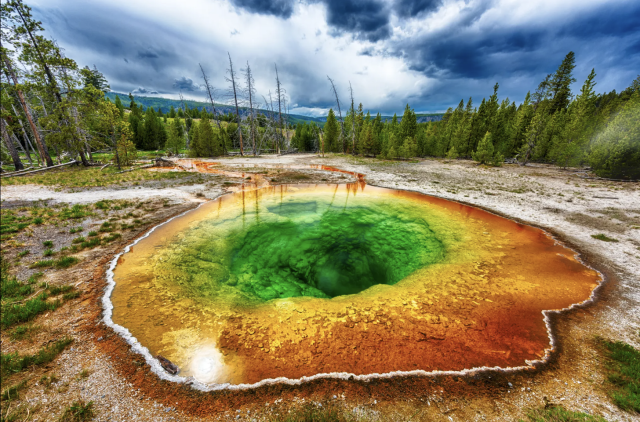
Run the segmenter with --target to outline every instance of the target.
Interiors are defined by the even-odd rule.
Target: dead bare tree
[[[199,64],[203,77],[208,94],[212,107],[214,119],[216,123],[219,130],[220,136],[221,141],[222,139],[223,155],[226,155],[226,143],[224,140],[224,136],[223,132],[215,107],[213,92],[213,88],[209,83],[208,78],[201,64]]]
[[[185,124],[183,128],[183,132],[186,140],[186,148],[188,151],[190,142],[189,137],[188,131],[186,126],[187,118],[191,118],[192,117],[188,114],[187,109],[185,105],[184,99],[181,91],[180,90],[179,96],[181,103],[182,108],[185,115]]]
[[[224,79],[231,83],[231,88],[236,110],[236,115],[238,123],[239,136],[240,148],[240,155],[243,156],[243,142],[241,126],[241,117],[239,113],[238,99],[236,85],[236,75],[233,69],[233,64],[229,53],[228,52],[229,62],[229,69],[227,69],[229,76]]]
[[[277,153],[280,153],[281,145],[279,144],[283,143],[284,134],[283,130],[282,107],[282,102],[284,93],[280,82],[277,67],[278,66],[274,64],[275,69],[276,73],[276,79],[277,87],[276,91],[278,106],[278,116],[279,116],[278,120],[280,132],[280,139],[278,143],[277,149]]]
[[[249,107],[250,131],[250,136],[252,144],[253,155],[256,156],[255,130],[254,123],[254,117],[253,98],[255,95],[254,80],[250,66],[248,60],[244,75],[246,85],[245,90],[245,94],[248,99],[249,103]]]
[[[351,84],[349,80],[350,93],[351,103],[351,116],[352,130],[351,128],[352,136],[352,155],[356,155],[355,148],[355,143],[356,139],[355,134],[355,116],[354,101],[352,85]]]
[[[344,122],[342,117],[340,104],[339,99],[335,85],[333,80],[327,75],[327,77],[331,84],[332,88],[332,90],[335,96],[339,114],[341,129],[340,138],[342,139],[343,147],[343,153],[346,150],[345,145],[346,140],[344,134]]]

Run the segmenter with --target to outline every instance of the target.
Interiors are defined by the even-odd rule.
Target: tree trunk
[[[7,124],[4,119],[0,119],[0,123],[2,135],[3,139],[12,158],[14,165],[16,171],[25,169],[19,157],[19,155],[8,133],[6,128]]]
[[[354,105],[353,90],[351,84],[352,83],[348,83],[350,84],[351,108],[352,118],[352,155],[356,155],[355,149],[355,112]],[[362,131],[364,129],[361,129],[361,133]]]
[[[12,108],[16,116],[22,131],[24,139],[25,139],[25,149],[26,155],[31,165],[33,164],[31,158],[30,153],[30,149],[33,150],[33,148],[30,141],[23,124],[16,109],[14,105],[12,103]],[[36,159],[38,159],[37,156]]]
[[[47,166],[53,166],[53,162],[48,152],[47,146],[40,137],[23,94],[20,88],[19,90],[17,77],[14,71],[8,58],[5,55],[4,59],[7,69],[12,79],[21,104],[25,112],[25,114],[28,120],[35,138],[41,158],[42,156],[45,161],[46,159]]]
[[[346,140],[344,136],[344,122],[342,118],[341,111],[338,94],[333,81],[328,75],[327,77],[331,84],[332,88],[333,91],[336,98],[336,101],[339,113],[341,129],[340,138],[342,139],[343,153],[345,152],[345,144]]]
[[[33,163],[31,159],[30,155],[27,150],[25,150],[18,139],[14,133],[12,133],[11,136],[16,146],[17,144],[18,148],[19,149],[24,153],[27,158],[27,159],[29,162],[30,166],[33,166]]]
[[[240,155],[243,156],[243,142],[241,124],[241,118],[239,114],[239,108],[238,104],[236,88],[235,79],[235,75],[233,69],[232,61],[229,53],[228,53],[230,65],[230,73],[235,104],[237,120],[238,120],[238,125],[240,145]]]
[[[112,126],[113,130],[112,140],[114,148],[115,156],[118,169],[119,170],[121,170],[120,162],[117,145],[116,134],[116,130],[114,125],[113,128]]]
[[[219,119],[217,117],[213,95],[210,84],[209,85],[208,79],[201,64],[198,66],[200,66],[208,93],[212,107],[214,120],[217,124],[219,130],[220,138],[222,141],[222,145],[223,155],[226,155],[226,145],[223,133]]]

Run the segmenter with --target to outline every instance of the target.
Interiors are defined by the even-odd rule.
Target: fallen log
[[[150,164],[146,165],[137,167],[132,167],[132,168],[117,172],[114,174],[120,174],[133,171],[139,169],[143,169],[153,167],[156,165],[154,164]]]
[[[101,171],[102,171],[106,168],[112,164],[110,163],[106,163],[108,164],[103,165],[100,170]]]
[[[178,374],[179,370],[179,368],[173,363],[164,357],[160,355],[157,355],[156,358],[159,362],[162,367],[169,373],[173,375],[174,375]]]
[[[58,168],[74,164],[78,164],[80,163],[74,160],[70,162],[53,166],[39,169],[25,172],[17,173],[13,173],[0,176],[0,177],[4,178],[15,177],[41,172]]]
[[[15,171],[6,173],[3,174],[7,176],[10,175],[15,175],[21,173],[31,170],[35,168],[32,166],[29,167],[22,170]]]

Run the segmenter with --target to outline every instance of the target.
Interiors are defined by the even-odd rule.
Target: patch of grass
[[[49,291],[52,296],[56,296],[62,293],[67,293],[73,290],[73,286],[69,285],[65,285],[63,286],[53,286],[49,287]]]
[[[49,257],[53,255],[55,253],[53,249],[49,248],[50,249],[46,249],[43,253],[44,258],[45,257]]]
[[[108,210],[110,207],[110,202],[112,201],[106,200],[103,200],[96,202],[94,205],[95,208],[102,210]]]
[[[99,232],[111,232],[115,229],[111,226],[113,225],[109,222],[105,221],[106,222],[103,222],[99,230]]]
[[[79,422],[92,420],[95,416],[95,412],[93,408],[93,401],[86,403],[82,400],[74,401],[71,406],[67,407],[64,412],[59,421],[66,422]]]
[[[33,334],[40,331],[41,327],[37,325],[29,324],[25,324],[27,325],[22,325],[17,327],[12,331],[10,336],[11,340],[16,341],[27,339],[31,339]]]
[[[1,397],[2,401],[14,400],[19,398],[19,391],[25,389],[27,386],[27,381],[26,379],[13,386],[9,387],[2,392]]]
[[[581,412],[575,412],[564,409],[564,407],[556,405],[551,405],[541,409],[533,409],[528,411],[527,414],[528,422],[606,422],[606,420],[602,417]]]
[[[19,257],[23,257],[31,253],[30,252],[29,250],[24,250],[24,251],[19,252],[17,256]]]
[[[49,388],[54,384],[59,381],[59,380],[56,374],[51,374],[50,376],[44,375],[40,378],[39,382],[43,385],[48,389]]]
[[[591,235],[592,238],[607,242],[619,242],[617,239],[611,238],[605,235],[605,234],[599,233],[601,234]]]
[[[106,236],[101,240],[105,243],[108,243],[121,237],[121,234],[117,233],[112,233],[107,236]]]
[[[98,235],[99,234],[95,231],[90,231],[88,234],[89,237],[94,237]]]
[[[67,293],[66,292],[63,296],[63,300],[67,301],[68,300],[76,299],[76,298],[80,297],[81,294],[78,290]]]
[[[53,242],[49,240],[42,242],[44,247],[51,248],[53,247]]]
[[[29,367],[42,365],[52,361],[68,346],[74,341],[70,338],[64,338],[50,345],[46,346],[33,355],[28,355],[20,356],[17,352],[6,354],[0,354],[1,365],[2,369],[2,375],[7,376],[11,374],[20,372]]]
[[[71,234],[73,234],[81,232],[84,230],[83,227],[74,227],[76,228],[71,228],[69,232]]]
[[[78,258],[71,256],[65,256],[55,260],[46,260],[38,261],[31,265],[31,268],[44,268],[53,267],[61,269],[67,268],[79,262]]]
[[[363,420],[367,418],[359,418],[348,411],[336,405],[331,404],[319,405],[309,403],[289,410],[286,414],[278,414],[268,419],[271,422],[353,422]]]
[[[60,300],[52,301],[48,300],[51,295],[68,294],[73,293],[73,288],[70,286],[59,287],[55,286],[49,286],[45,283],[41,284],[40,288],[44,290],[34,297],[30,298],[28,297],[34,293],[33,285],[42,274],[40,273],[33,275],[27,283],[23,283],[8,274],[8,264],[2,259],[0,271],[0,292],[1,296],[0,309],[0,328],[5,329],[14,325],[30,321],[38,315],[44,312],[56,310],[62,303]]]
[[[117,174],[118,170],[114,165],[102,171],[97,167],[91,167],[85,168],[81,166],[72,166],[55,170],[44,173],[29,175],[17,178],[10,178],[1,180],[3,185],[16,185],[35,184],[49,186],[72,187],[80,187],[85,188],[118,185],[130,183],[137,181],[155,181],[181,179],[194,177],[194,173],[182,172],[161,172],[147,171],[143,170]]]
[[[92,213],[88,205],[75,204],[70,208],[63,208],[60,212],[58,216],[61,220],[74,219],[81,219],[86,217],[92,215]]]
[[[2,315],[0,324],[3,329],[19,323],[30,321],[38,315],[47,311],[52,311],[56,309],[61,305],[60,301],[47,302],[48,294],[45,291],[34,298],[28,300],[23,303],[15,303],[8,305],[2,307]]]
[[[73,239],[72,242],[74,244],[79,244],[85,242],[86,239],[82,236],[80,236],[78,237]]]
[[[613,388],[608,389],[609,394],[618,407],[624,410],[640,413],[640,352],[624,342],[612,342],[602,339],[597,339],[603,348],[608,360],[607,368],[608,372],[608,381]]]
[[[100,238],[96,237],[94,237],[87,241],[83,241],[80,245],[81,248],[92,248],[97,246],[100,245]]]
[[[79,262],[78,258],[70,256],[66,256],[58,259],[54,264],[56,268],[67,268]]]
[[[78,373],[78,378],[81,379],[85,379],[89,377],[91,373],[88,369],[84,368]]]

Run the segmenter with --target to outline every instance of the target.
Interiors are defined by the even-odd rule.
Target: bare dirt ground
[[[92,203],[104,199],[125,199],[141,205],[142,220],[113,243],[76,254],[82,262],[66,270],[46,270],[43,280],[53,284],[74,284],[82,293],[81,297],[35,319],[36,333],[20,341],[11,340],[9,329],[1,333],[2,353],[33,353],[47,344],[67,335],[75,342],[50,364],[14,375],[8,385],[27,379],[28,388],[10,406],[25,409],[21,420],[56,420],[73,400],[94,401],[97,421],[165,420],[271,420],[272,416],[304,402],[333,403],[349,410],[363,420],[425,421],[508,420],[524,419],[526,409],[543,407],[545,399],[570,409],[603,416],[607,421],[638,421],[638,416],[619,410],[607,395],[603,359],[594,337],[622,340],[640,349],[640,183],[591,180],[586,173],[539,165],[485,168],[468,161],[427,160],[416,162],[388,162],[348,157],[319,157],[313,154],[215,160],[225,169],[261,173],[272,183],[343,183],[355,181],[353,176],[304,167],[315,163],[364,174],[368,184],[391,188],[412,190],[470,204],[548,230],[581,253],[586,262],[605,274],[607,279],[594,304],[575,310],[554,319],[554,330],[560,346],[550,362],[538,370],[512,374],[484,374],[470,378],[455,377],[409,378],[364,382],[323,380],[296,387],[275,386],[239,393],[200,393],[159,379],[139,355],[130,352],[126,343],[101,322],[101,299],[105,283],[105,266],[116,252],[158,223],[238,186],[245,178],[216,176],[215,182],[121,188],[95,188],[76,192],[32,185],[1,187],[2,208],[16,208],[42,199],[54,203]],[[32,252],[10,270],[23,280],[36,271],[29,268],[45,239],[52,239],[57,248],[70,244],[74,236],[58,227],[44,224],[14,238],[11,245],[3,245],[3,254],[12,261],[24,247]],[[124,218],[125,211],[111,211],[83,220],[85,230],[95,229],[110,218]],[[47,386],[40,377],[55,374],[59,381]],[[605,242],[591,237],[599,232],[619,242]]]

